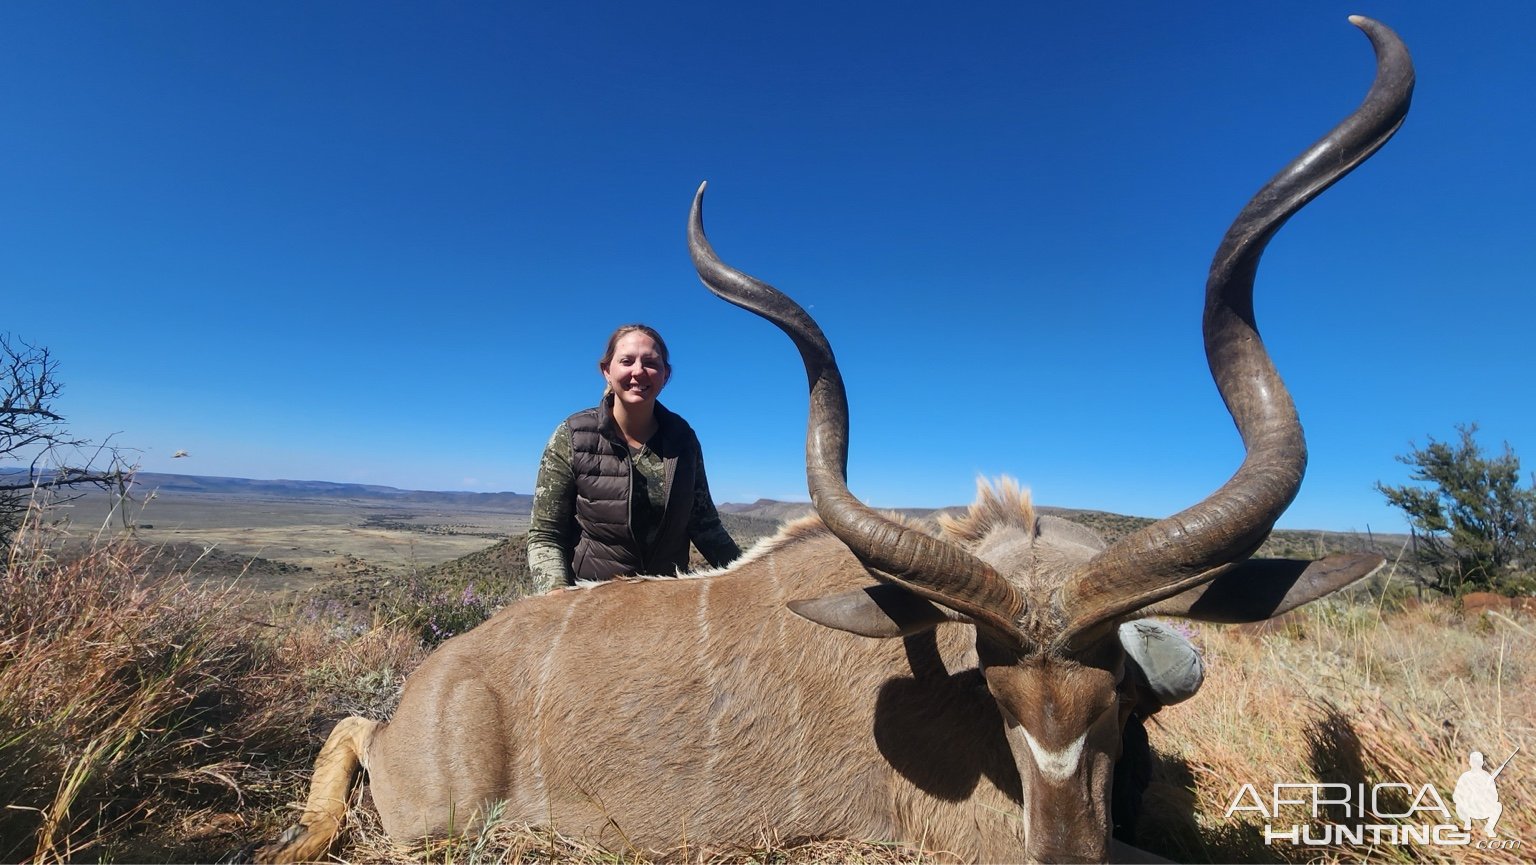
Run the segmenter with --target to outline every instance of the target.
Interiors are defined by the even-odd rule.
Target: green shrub
[[[1436,574],[1436,587],[1454,596],[1481,590],[1518,594],[1532,583],[1527,569],[1536,555],[1536,488],[1521,486],[1519,458],[1506,442],[1501,454],[1487,455],[1475,438],[1476,424],[1458,425],[1459,441],[1453,444],[1430,438],[1428,444],[1396,459],[1414,468],[1410,479],[1428,486],[1376,486],[1392,506],[1402,510],[1417,535],[1416,556]]]

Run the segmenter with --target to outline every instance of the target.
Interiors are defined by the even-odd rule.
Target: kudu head
[[[1089,532],[1046,517],[969,538],[937,537],[875,512],[852,495],[846,485],[848,418],[844,385],[827,338],[804,309],[776,289],[719,261],[702,229],[702,184],[691,211],[688,237],[693,261],[705,285],[719,297],[770,320],[792,338],[802,357],[811,388],[806,461],[810,492],[818,515],[879,582],[866,590],[791,603],[795,612],[820,624],[871,637],[902,637],[950,620],[973,624],[984,678],[1000,709],[1024,794],[1021,835],[1025,857],[1043,861],[1104,861],[1108,855],[1110,786],[1129,700],[1124,649],[1115,635],[1120,624],[1152,613],[1221,622],[1266,619],[1357,579],[1379,567],[1379,557],[1337,557],[1312,564],[1250,559],[1298,491],[1306,463],[1305,441],[1294,405],[1256,330],[1252,301],[1254,275],[1266,243],[1289,217],[1381,147],[1396,132],[1408,110],[1414,79],[1410,56],[1394,32],[1377,22],[1357,16],[1349,19],[1369,36],[1378,60],[1375,81],[1362,105],[1266,184],[1238,215],[1216,252],[1206,288],[1203,335],[1211,373],[1245,444],[1246,456],[1231,479],[1199,503],[1106,546]]]

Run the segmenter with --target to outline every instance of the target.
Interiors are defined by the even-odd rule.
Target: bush
[[[381,612],[390,622],[410,628],[426,647],[435,647],[450,638],[468,631],[485,621],[499,608],[521,596],[521,592],[509,588],[495,589],[473,582],[463,584],[419,574],[414,574],[396,585],[394,591],[386,594],[380,599]]]
[[[1530,584],[1531,555],[1536,552],[1536,489],[1520,487],[1520,461],[1506,442],[1502,454],[1489,457],[1475,440],[1476,424],[1458,426],[1459,442],[1455,444],[1430,439],[1428,444],[1396,459],[1415,468],[1410,478],[1432,486],[1375,486],[1391,504],[1404,512],[1418,539],[1417,557],[1435,572],[1437,587],[1455,596],[1474,590],[1500,591],[1511,594]]]

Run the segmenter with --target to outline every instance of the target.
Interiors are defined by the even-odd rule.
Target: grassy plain
[[[219,501],[213,494],[160,495],[133,518],[135,538],[103,532],[95,543],[66,542],[39,524],[8,557],[0,601],[0,861],[214,861],[275,833],[292,820],[318,745],[331,724],[348,714],[388,717],[405,676],[426,656],[437,632],[470,625],[496,604],[516,595],[521,565],[519,515],[332,497]],[[1466,614],[1452,601],[1421,602],[1393,569],[1366,591],[1320,602],[1267,628],[1198,626],[1192,632],[1208,663],[1208,680],[1199,696],[1154,716],[1148,734],[1158,756],[1140,843],[1178,861],[1517,862],[1536,858],[1536,626],[1512,610]],[[1228,812],[1241,784],[1314,783],[1434,785],[1447,800],[1473,748],[1499,760],[1521,748],[1498,783],[1505,810],[1498,829],[1506,846],[1394,844],[1265,844],[1264,828],[1361,823],[1361,815]],[[499,825],[474,838],[401,847],[383,837],[366,800],[334,853],[349,862],[645,862],[639,851],[596,851],[553,833]],[[882,845],[839,842],[721,853],[717,862],[930,862],[934,855]],[[1270,545],[1279,553],[1311,553],[1380,542],[1394,555],[1402,540],[1280,532]],[[772,527],[748,511],[726,515],[729,528],[745,540]],[[1137,518],[1079,514],[1110,537],[1136,528]],[[88,536],[105,520],[77,501],[71,528]],[[1373,813],[1365,822],[1410,822]]]
[[[75,535],[86,535],[98,527],[112,535],[128,524],[141,542],[174,550],[176,560],[191,565],[190,572],[201,580],[236,581],[240,588],[265,597],[290,597],[338,582],[406,575],[469,555],[527,529],[527,513],[488,505],[450,504],[405,496],[392,500],[354,496],[317,496],[149,490],[123,512],[105,493],[92,493],[70,504],[69,511]]]

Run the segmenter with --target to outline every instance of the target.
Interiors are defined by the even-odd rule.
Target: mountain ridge
[[[164,492],[194,493],[222,495],[264,495],[289,498],[355,499],[430,504],[449,504],[511,510],[518,513],[526,513],[531,507],[532,495],[508,491],[490,492],[412,490],[383,485],[309,480],[260,479],[139,472],[135,478],[136,486]]]

